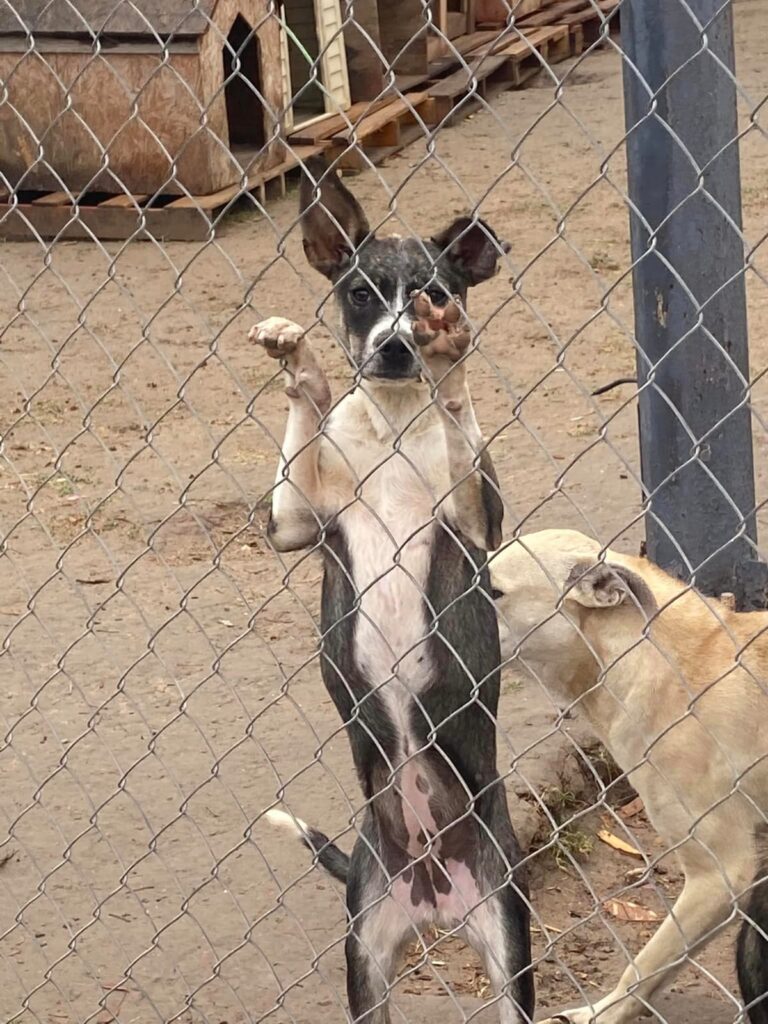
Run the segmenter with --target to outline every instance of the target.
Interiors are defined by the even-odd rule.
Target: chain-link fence
[[[768,801],[764,631],[766,587],[757,531],[764,526],[768,301],[761,246],[768,230],[765,119],[768,0],[165,0],[0,0],[0,354],[3,393],[1,478],[0,1017],[7,1022],[300,1022],[313,1019],[525,1019],[545,1017],[572,1006],[569,1021],[736,1019],[764,1020],[768,956],[759,837]]]

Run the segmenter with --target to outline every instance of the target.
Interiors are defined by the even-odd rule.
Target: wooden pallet
[[[557,25],[564,25],[568,27],[572,53],[576,55],[582,53],[584,48],[596,42],[604,32],[604,19],[609,19],[609,26],[612,30],[618,26],[618,0],[596,0],[596,7],[587,0],[556,0],[547,6],[520,20],[520,28],[525,31],[530,28]]]
[[[162,195],[158,196],[92,193],[77,195],[62,191],[39,193],[22,192],[15,196],[0,192],[0,239],[26,241],[37,239],[83,239],[122,240],[130,238],[170,241],[201,241],[209,238],[214,223],[228,205],[239,196],[254,195],[263,207],[269,199],[286,194],[286,176],[298,170],[299,162],[326,149],[324,142],[316,145],[291,147],[283,163],[267,171],[249,175],[245,187],[233,185],[208,195],[196,196]]]
[[[345,111],[320,117],[305,126],[299,126],[289,133],[288,142],[291,147],[298,145],[314,145],[332,136],[352,124],[353,125],[359,121],[391,103],[396,97],[390,93],[375,100],[356,103]]]
[[[373,164],[377,164],[417,139],[425,137],[425,127],[436,123],[435,104],[429,91],[424,90],[416,93],[409,93],[374,111],[353,125],[348,125],[327,139],[329,157],[337,162],[338,167],[346,171],[360,171]]]
[[[509,35],[468,55],[469,71],[463,68],[430,84],[429,92],[435,102],[435,113],[440,123],[452,123],[474,110],[482,100],[487,101],[502,91],[518,87],[541,70],[544,64],[551,65],[570,56],[570,36],[567,26],[550,26],[542,28],[535,28],[525,33],[523,39],[517,31],[514,40],[509,42]]]

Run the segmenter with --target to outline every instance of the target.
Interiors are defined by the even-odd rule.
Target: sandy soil
[[[319,680],[315,643],[321,565],[306,555],[277,558],[264,543],[264,500],[272,481],[286,405],[269,367],[245,342],[250,323],[274,313],[317,325],[312,335],[338,392],[347,378],[321,279],[303,263],[293,195],[270,205],[268,220],[234,215],[208,245],[59,243],[48,252],[31,243],[0,247],[0,419],[7,438],[0,467],[0,523],[5,534],[0,615],[3,636],[0,766],[4,865],[0,873],[0,1019],[53,1024],[78,1020],[231,1024],[268,1017],[276,1024],[343,1018],[343,908],[340,891],[259,818],[277,798],[350,846],[350,821],[360,802],[344,736]],[[472,387],[507,501],[506,530],[570,524],[633,551],[640,538],[636,411],[629,388],[592,401],[590,389],[634,370],[619,56],[603,49],[570,70],[561,94],[545,76],[425,145],[419,143],[353,183],[372,218],[388,219],[387,229],[428,231],[474,204],[513,246],[505,272],[472,295],[471,313],[484,332]],[[647,924],[620,924],[594,911],[635,864],[602,847],[565,872],[545,853],[534,864],[540,1009],[554,1009],[605,988],[619,972],[622,941],[635,950],[650,931]],[[501,756],[517,822],[545,783],[555,786],[567,737],[553,734],[554,712],[547,697],[508,679],[500,712]],[[454,942],[433,967],[454,984],[450,993],[434,978],[404,978],[398,1004],[409,1020],[459,1019],[488,995],[474,961]],[[765,94],[768,2],[737,4],[739,80],[753,99]],[[768,145],[752,130],[742,141],[745,225],[751,246],[768,231]],[[733,1008],[712,979],[690,968],[663,1005],[679,1020],[723,1021]],[[759,374],[768,363],[768,292],[755,272],[748,276],[753,368]],[[701,960],[731,989],[730,937]],[[760,493],[766,493],[766,435],[755,421]],[[766,383],[753,392],[756,413],[768,413]],[[654,850],[654,837],[640,821],[636,842]],[[677,880],[671,867],[657,885],[672,890]],[[763,249],[755,249],[754,267],[766,271]],[[599,825],[599,812],[580,827],[587,833]],[[635,898],[653,907],[647,888]]]

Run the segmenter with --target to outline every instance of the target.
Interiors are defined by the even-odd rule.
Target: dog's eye
[[[370,301],[372,293],[370,289],[366,287],[359,287],[351,290],[350,295],[352,301],[355,305],[362,306],[366,305]]]
[[[431,286],[426,291],[427,295],[433,305],[440,307],[444,306],[447,304],[449,297],[445,290],[436,286]]]
[[[494,601],[498,600],[504,596],[504,592],[496,588],[492,588],[491,595]]]

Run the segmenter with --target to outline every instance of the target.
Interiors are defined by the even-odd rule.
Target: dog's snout
[[[369,375],[376,377],[391,379],[417,379],[419,372],[419,363],[406,333],[401,331],[390,331],[381,334],[372,343],[372,348],[368,368]]]
[[[410,350],[405,340],[398,336],[390,336],[379,346],[379,352],[384,359],[398,361],[407,359],[410,355]]]

